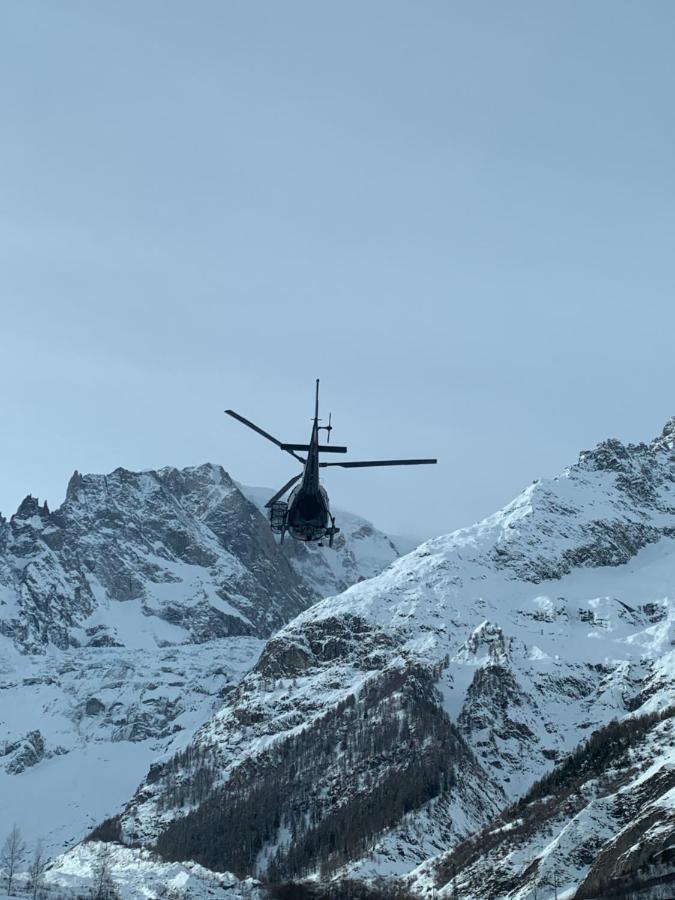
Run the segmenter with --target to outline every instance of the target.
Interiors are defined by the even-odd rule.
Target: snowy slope
[[[48,866],[42,880],[41,896],[54,900],[73,900],[91,895],[92,887],[101,883],[112,883],[120,900],[146,900],[150,898],[167,897],[202,900],[260,900],[267,895],[253,879],[240,880],[230,873],[215,874],[195,864],[165,863],[147,851],[92,842],[80,845]],[[16,886],[19,890],[29,888],[27,876],[22,872],[16,879]]]
[[[163,863],[146,851],[115,846],[111,849],[109,865],[110,876],[122,900],[144,900],[170,888],[193,900],[257,900],[265,895],[258,884],[251,879],[240,880],[230,873],[215,874],[195,864]],[[46,883],[51,890],[59,889],[63,890],[86,889],[91,883],[91,875],[96,869],[102,847],[101,843],[93,842],[78,847],[71,853],[57,861],[47,874]]]
[[[223,693],[234,685],[254,663],[264,642],[259,639],[235,636],[201,644],[137,649],[110,647],[54,650],[44,655],[23,656],[3,640],[0,663],[0,815],[7,830],[16,821],[29,845],[42,838],[49,853],[59,852],[86,835],[96,823],[118,811],[155,759],[184,745],[195,730],[222,701]]]
[[[153,773],[128,806],[119,832],[129,840],[140,840],[180,859],[185,852],[212,865],[244,871],[298,875],[314,871],[405,872],[492,819],[499,808],[518,797],[593,730],[616,718],[664,705],[674,696],[673,670],[670,659],[675,613],[675,464],[673,419],[658,440],[635,446],[607,440],[553,480],[534,483],[502,511],[471,527],[428,542],[377,576],[301,613],[267,643],[255,668],[232,693],[221,711],[197,733],[190,754]],[[234,842],[207,852],[208,827],[228,836],[248,807],[260,813],[247,849]],[[348,838],[342,825],[348,818],[353,826]],[[209,787],[197,789],[207,774]],[[412,785],[405,797],[398,787]]]

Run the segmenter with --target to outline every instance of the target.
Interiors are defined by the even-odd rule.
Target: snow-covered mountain
[[[157,757],[181,749],[199,726],[222,704],[226,695],[255,662],[266,638],[320,596],[327,569],[338,589],[376,570],[375,557],[385,566],[397,553],[381,554],[384,537],[365,521],[344,547],[324,551],[325,560],[346,556],[345,564],[308,565],[280,550],[256,504],[250,502],[220,466],[207,465],[181,470],[171,468],[138,473],[118,469],[107,475],[73,475],[63,504],[53,512],[29,495],[9,521],[0,520],[0,816],[4,822],[18,822],[29,841],[42,837],[50,851],[62,849],[122,806]]]
[[[428,542],[375,577],[303,611],[268,640],[256,664],[181,753],[154,766],[121,817],[107,823],[98,836],[156,847],[167,860],[195,860],[209,868],[282,878],[318,873],[406,873],[422,865],[410,883],[422,893],[436,886],[452,897],[443,854],[500,816],[598,728],[667,707],[675,695],[675,607],[675,418],[652,443],[626,446],[612,439],[581,455],[577,463],[552,480],[535,482],[502,511],[471,527]],[[532,896],[534,881],[523,876],[522,869],[545,857],[557,827],[565,837],[556,860],[556,880],[572,889],[591,874],[594,862],[618,837],[626,816],[588,814],[574,821],[578,804],[562,804],[513,862],[517,874],[497,886],[461,871],[464,857],[453,862],[453,882],[463,884],[461,896],[479,899]],[[669,720],[651,723],[644,747],[634,749],[636,773],[619,753],[604,774],[615,793],[614,769],[640,792],[653,751],[665,781],[672,777]],[[673,794],[653,791],[647,801],[671,811]],[[573,830],[578,844],[590,842],[594,855],[575,852]],[[594,787],[579,789],[590,805]],[[645,828],[656,822],[645,805]],[[640,799],[625,796],[638,809]]]
[[[294,574],[255,507],[244,497],[221,467],[208,465],[190,469],[135,473],[119,468],[108,475],[72,475],[64,504],[52,513],[30,496],[0,532],[0,605],[0,630],[26,652],[41,652],[45,647],[100,646],[133,643],[141,622],[149,623],[157,639],[176,643],[236,635],[267,636],[313,600],[313,591]]]

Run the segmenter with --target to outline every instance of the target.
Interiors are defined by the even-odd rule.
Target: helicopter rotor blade
[[[270,498],[265,505],[265,508],[269,508],[286,493],[286,491],[296,483],[302,476],[302,472],[289,480],[274,496]]]
[[[294,452],[283,445],[283,443],[267,432],[234,411],[229,409],[224,412],[273,443],[281,449],[288,453],[304,465],[306,460]]]
[[[361,461],[331,462],[319,462],[320,467],[338,466],[345,468],[368,467],[390,466],[411,465],[436,464],[438,459],[402,459],[400,460],[383,460]]]

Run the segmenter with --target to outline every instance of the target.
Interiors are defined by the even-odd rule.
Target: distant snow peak
[[[86,630],[107,631],[112,642],[125,644],[132,633],[130,618],[132,608],[138,620],[137,634],[153,632],[156,643],[180,643],[234,634],[268,635],[313,599],[313,588],[299,578],[276,548],[265,523],[220,466],[204,465],[183,470],[171,469],[134,473],[120,467],[107,475],[73,475],[64,504],[52,513],[31,496],[25,499],[10,523],[3,545],[0,584],[14,599],[15,619],[3,619],[0,611],[0,630],[31,652],[43,652],[48,642],[62,648],[87,643]],[[132,602],[136,606],[116,610],[114,604]]]

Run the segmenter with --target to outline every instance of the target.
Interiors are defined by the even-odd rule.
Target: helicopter
[[[316,379],[315,408],[309,444],[284,443],[232,409],[224,410],[227,414],[265,438],[296,459],[303,467],[303,471],[293,477],[269,499],[265,506],[268,510],[271,530],[279,535],[282,544],[287,533],[300,542],[318,542],[321,547],[323,539],[327,537],[332,548],[335,535],[340,531],[331,512],[327,492],[320,483],[320,468],[335,466],[345,468],[437,464],[437,459],[409,459],[329,462],[320,461],[320,453],[342,454],[347,452],[347,447],[330,445],[330,434],[333,429],[330,414],[327,425],[319,425],[319,379]],[[320,431],[326,431],[326,444],[320,444],[319,436]],[[281,499],[292,489],[287,501]]]

